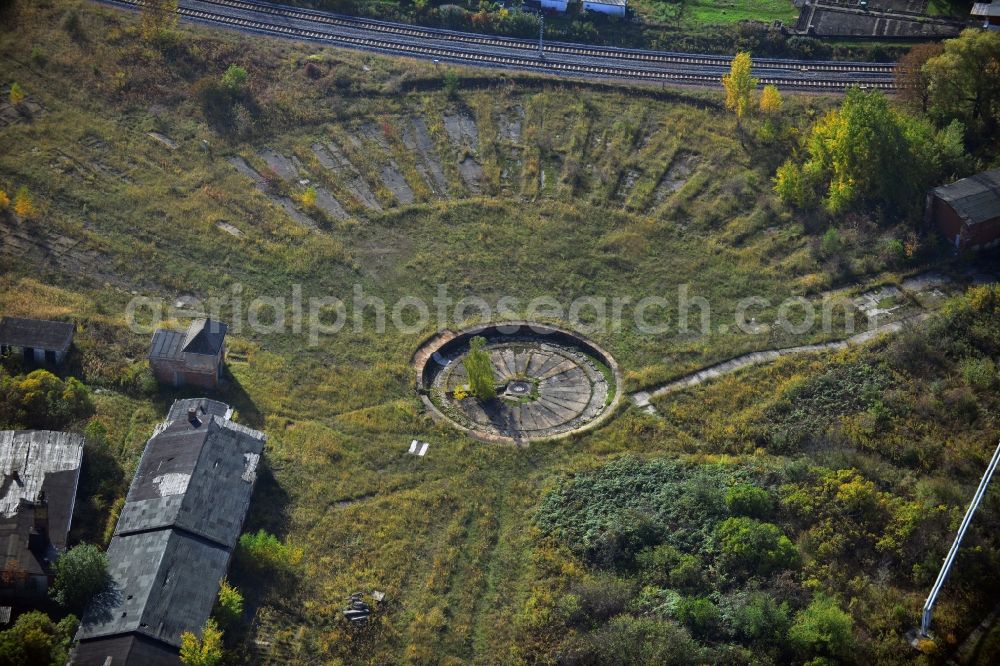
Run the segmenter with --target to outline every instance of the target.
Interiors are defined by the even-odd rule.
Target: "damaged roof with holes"
[[[262,434],[233,422],[216,412],[229,409],[223,404],[204,400],[196,410],[196,423],[189,422],[188,407],[193,401],[184,401],[171,409],[168,420],[147,444],[120,515],[115,534],[119,535],[170,527],[182,529],[229,548],[235,545],[250,498],[264,439]]]
[[[4,317],[0,323],[0,345],[4,346],[25,347],[50,351],[63,352],[67,351],[71,345],[74,332],[74,325],[70,322]]]
[[[135,632],[179,647],[181,634],[186,631],[198,631],[209,615],[218,592],[219,582],[226,572],[231,550],[180,530],[162,529],[113,538],[108,549],[109,573],[116,584],[114,589],[89,607],[77,637],[81,640]]]
[[[85,614],[77,637],[81,642],[80,651],[95,659],[120,648],[123,636],[141,635],[176,648],[184,631],[198,631],[208,617],[240,532],[256,478],[256,471],[266,437],[261,433],[230,421],[231,409],[224,403],[202,399],[176,401],[147,444],[127,496],[108,553],[114,590],[92,603]]]
[[[230,420],[234,410],[228,405],[219,401],[201,398],[175,400],[168,412],[166,420],[168,422],[183,418],[187,418],[190,409],[194,408],[199,416],[207,414],[222,417],[223,419]]]
[[[70,527],[82,462],[84,439],[81,434],[51,431],[9,431],[0,431],[0,520],[13,519],[21,508],[21,502],[37,502],[44,496],[48,506],[49,538],[55,548],[61,550],[66,547],[66,538]]]
[[[1000,218],[1000,167],[958,181],[954,183],[936,188],[932,191],[938,198],[949,204],[962,220],[970,226],[992,219]]]

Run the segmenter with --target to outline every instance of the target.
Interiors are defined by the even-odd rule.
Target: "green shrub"
[[[26,97],[26,93],[18,82],[13,82],[9,92],[9,97],[10,103],[14,106],[18,106]]]
[[[764,576],[779,570],[794,567],[798,562],[798,553],[793,543],[783,534],[778,526],[745,517],[733,517],[727,519],[720,524],[717,531],[720,549],[720,562],[725,570],[738,575],[757,575]]]
[[[666,544],[660,544],[643,550],[635,558],[643,581],[656,586],[665,587],[670,584],[670,572],[679,562],[681,555],[673,546]]]
[[[897,265],[906,259],[906,251],[904,243],[898,239],[885,239],[882,244],[881,259],[889,265]]]
[[[686,631],[674,622],[650,618],[638,618],[628,615],[620,615],[599,629],[574,639],[563,653],[560,663],[573,664],[615,664],[621,666],[647,666],[653,664],[661,666],[693,666],[704,662],[702,650]]]
[[[60,666],[68,662],[68,651],[78,624],[77,618],[71,614],[55,624],[44,612],[32,611],[20,615],[12,627],[0,632],[0,666]]]
[[[253,568],[280,571],[290,571],[300,564],[303,556],[303,549],[282,542],[274,535],[262,529],[255,533],[246,533],[240,536],[238,555],[240,561]]]
[[[808,606],[797,614],[788,634],[788,639],[793,648],[804,657],[822,657],[845,658],[851,656],[854,646],[854,640],[852,632],[852,622],[850,616],[842,610],[834,599],[819,593]]]
[[[825,257],[833,257],[840,254],[843,250],[843,243],[839,231],[835,228],[831,227],[826,231],[822,237],[820,244],[821,255]]]
[[[636,564],[643,566],[638,557],[646,548],[665,543],[683,553],[697,553],[709,541],[718,521],[725,516],[724,487],[732,483],[734,470],[715,466],[696,467],[664,459],[646,461],[625,457],[592,471],[564,479],[556,489],[546,495],[536,515],[536,521],[543,533],[554,536],[591,564],[629,568]],[[657,556],[646,554],[644,560],[648,568]],[[667,559],[668,550],[659,554]]]
[[[686,597],[681,599],[676,610],[677,619],[692,632],[694,636],[704,639],[711,639],[716,637],[719,632],[719,611],[715,604],[705,597]]]
[[[785,641],[791,621],[791,612],[787,602],[779,602],[767,592],[759,591],[747,591],[729,599],[722,613],[725,622],[736,639],[746,642],[762,642],[772,644],[779,644]]]
[[[751,484],[742,484],[728,488],[725,499],[726,506],[730,513],[737,516],[744,516],[761,519],[769,517],[773,513],[774,507],[774,501],[770,494],[767,490]]]
[[[147,362],[135,362],[125,368],[118,377],[116,384],[121,391],[132,396],[148,396],[153,395],[157,392],[158,384]]]
[[[109,583],[108,560],[106,553],[95,545],[89,544],[79,544],[58,558],[55,564],[55,579],[50,593],[57,602],[74,612],[82,613],[86,606],[94,596],[105,590]]]
[[[586,579],[571,588],[568,596],[573,596],[575,608],[568,621],[571,626],[583,627],[603,623],[624,611],[632,595],[632,587],[625,580],[605,574]]]
[[[443,76],[443,89],[446,95],[452,99],[456,97],[460,86],[460,80],[457,74],[451,70],[447,70]]]
[[[223,135],[243,139],[248,138],[256,128],[256,119],[259,114],[259,106],[247,87],[248,77],[246,70],[235,65],[231,65],[220,79],[207,76],[197,81],[192,87],[192,97],[199,100],[205,119],[214,130]]]
[[[996,366],[992,359],[988,358],[973,358],[969,357],[962,360],[959,365],[959,369],[964,380],[968,384],[973,388],[979,390],[988,390],[994,385],[997,375]]]
[[[705,577],[704,566],[700,559],[695,555],[691,554],[685,554],[680,557],[677,564],[670,571],[669,581],[671,586],[683,590],[696,590],[705,587]]]
[[[238,589],[230,585],[224,578],[221,582],[217,600],[213,612],[213,616],[223,630],[228,630],[237,624],[243,615],[244,599]]]
[[[224,88],[234,93],[241,93],[245,88],[248,81],[248,72],[243,68],[234,64],[231,64],[221,78],[221,83]]]

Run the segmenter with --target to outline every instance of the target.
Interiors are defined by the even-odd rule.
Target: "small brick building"
[[[192,322],[186,331],[160,329],[154,332],[148,358],[154,375],[159,382],[177,387],[188,385],[206,388],[216,388],[221,380],[225,351],[225,338],[228,328],[227,324],[209,319],[199,319]]]
[[[932,190],[928,195],[926,214],[927,222],[937,225],[952,245],[961,250],[969,249],[975,250],[993,247],[1000,244],[1000,169],[993,169]]]

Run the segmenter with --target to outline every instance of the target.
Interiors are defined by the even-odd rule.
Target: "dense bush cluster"
[[[607,646],[623,644],[643,626],[647,640],[638,657],[623,649],[623,663],[642,663],[663,648],[663,663],[710,663],[895,662],[899,638],[917,619],[921,602],[946,551],[966,498],[936,483],[887,486],[885,480],[854,468],[822,466],[802,459],[751,464],[687,464],[671,460],[626,457],[567,478],[545,496],[535,517],[541,541],[534,563],[539,579],[518,624],[528,652],[541,663],[601,663]],[[859,360],[795,381],[763,417],[776,430],[796,420],[819,432],[860,411],[868,414],[880,398],[906,384],[890,367]],[[990,321],[1000,301],[996,288],[981,288],[953,304],[926,335],[943,336],[941,356],[922,354],[926,363],[963,359],[974,382],[992,382],[986,364],[967,362],[989,349],[1000,350]],[[962,573],[952,578],[951,598],[966,598],[962,590],[1000,562],[1000,544],[990,537],[995,518],[988,507],[968,539]],[[945,632],[958,621],[946,602],[935,620]],[[982,589],[976,597],[990,598]]]
[[[914,49],[898,68],[899,86],[908,105],[893,106],[880,91],[849,90],[842,105],[819,120],[802,139],[803,160],[789,159],[775,172],[775,190],[785,203],[800,210],[821,207],[832,216],[854,211],[863,212],[884,223],[919,220],[924,201],[923,193],[930,187],[958,179],[993,164],[1000,148],[995,139],[1000,121],[1000,87],[995,76],[982,75],[1000,65],[1000,35],[989,31],[967,30],[957,38],[945,41],[942,45],[923,45]]]
[[[892,108],[883,93],[852,88],[848,92],[841,107],[830,112],[814,126],[804,146],[808,157],[801,165],[790,159],[777,170],[774,189],[786,203],[799,208],[811,208],[821,201],[823,206],[830,214],[840,214],[853,209],[873,210],[891,219],[913,216],[923,205],[923,191],[956,173],[963,175],[966,170],[964,139],[965,127],[958,121],[938,130],[928,121]]]
[[[67,663],[70,645],[78,623],[78,619],[71,614],[56,623],[41,611],[32,611],[20,615],[11,627],[0,632],[0,666],[47,666]]]
[[[91,599],[105,590],[110,581],[107,555],[104,550],[92,544],[81,543],[71,548],[57,560],[54,568],[55,576],[51,592],[53,598],[64,607],[75,613],[82,614]]]
[[[736,659],[740,663],[758,658],[786,660],[796,656],[824,656],[830,647],[816,644],[811,595],[798,581],[802,558],[783,523],[773,484],[784,475],[779,471],[739,466],[691,465],[660,459],[645,461],[627,457],[565,480],[545,497],[536,517],[540,532],[551,540],[542,550],[546,558],[580,558],[587,571],[553,576],[552,584],[565,586],[564,592],[546,604],[538,590],[521,622],[529,643],[546,653],[546,642],[558,634],[555,663],[600,663],[609,646],[628,643],[631,633],[642,631],[647,643],[622,651],[624,663],[636,663],[679,663]],[[851,639],[851,621],[835,602],[816,596],[828,616],[838,611],[847,622],[847,639]],[[802,627],[803,640],[790,644],[785,639],[792,627]],[[841,636],[835,649],[841,650],[845,639]]]
[[[737,519],[772,522],[794,545],[799,564],[750,591],[770,594],[777,604],[760,614],[777,622],[784,616],[790,654],[848,661],[894,663],[899,637],[911,628],[995,442],[1000,335],[996,323],[1000,310],[1000,288],[979,286],[950,302],[927,324],[866,348],[844,352],[830,358],[791,360],[781,367],[761,369],[756,376],[718,382],[662,403],[666,418],[695,439],[706,452],[808,454],[810,458],[777,459],[773,471],[737,480],[725,489],[727,537],[753,524],[733,525]],[[682,577],[677,569],[682,551],[657,550],[636,558],[642,568],[655,564],[667,573],[640,577],[637,583],[670,589],[648,597],[642,609],[668,608],[701,642],[714,621],[738,642],[751,633],[725,609],[733,605],[725,584],[734,585],[733,557],[741,551],[730,542],[727,556],[717,549],[714,560],[699,552],[700,575]],[[1000,506],[988,497],[965,540],[959,561],[933,619],[939,636],[964,635],[988,610],[997,592],[987,572],[1000,563],[1000,542],[995,537]],[[763,563],[775,548],[775,534],[743,539]],[[717,621],[703,603],[692,605],[696,594],[716,603]],[[711,585],[728,571],[728,579],[713,598]],[[744,576],[754,569],[744,561],[738,567]],[[853,621],[842,621],[839,616],[849,608]]]
[[[0,367],[0,428],[24,428],[60,429],[73,422],[91,415],[94,409],[89,390],[82,382],[72,377],[62,380],[46,370],[36,370],[26,375],[11,375]]]

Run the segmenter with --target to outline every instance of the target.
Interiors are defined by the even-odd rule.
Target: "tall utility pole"
[[[982,478],[978,488],[967,510],[954,541],[944,561],[943,565],[924,605],[921,626],[919,632],[922,637],[927,637],[933,609],[940,591],[949,574],[958,550],[975,512],[979,506],[995,470],[1000,462],[1000,443],[997,448]]]
[[[539,58],[544,60],[543,42],[544,20],[544,15],[540,10],[539,15]]]

